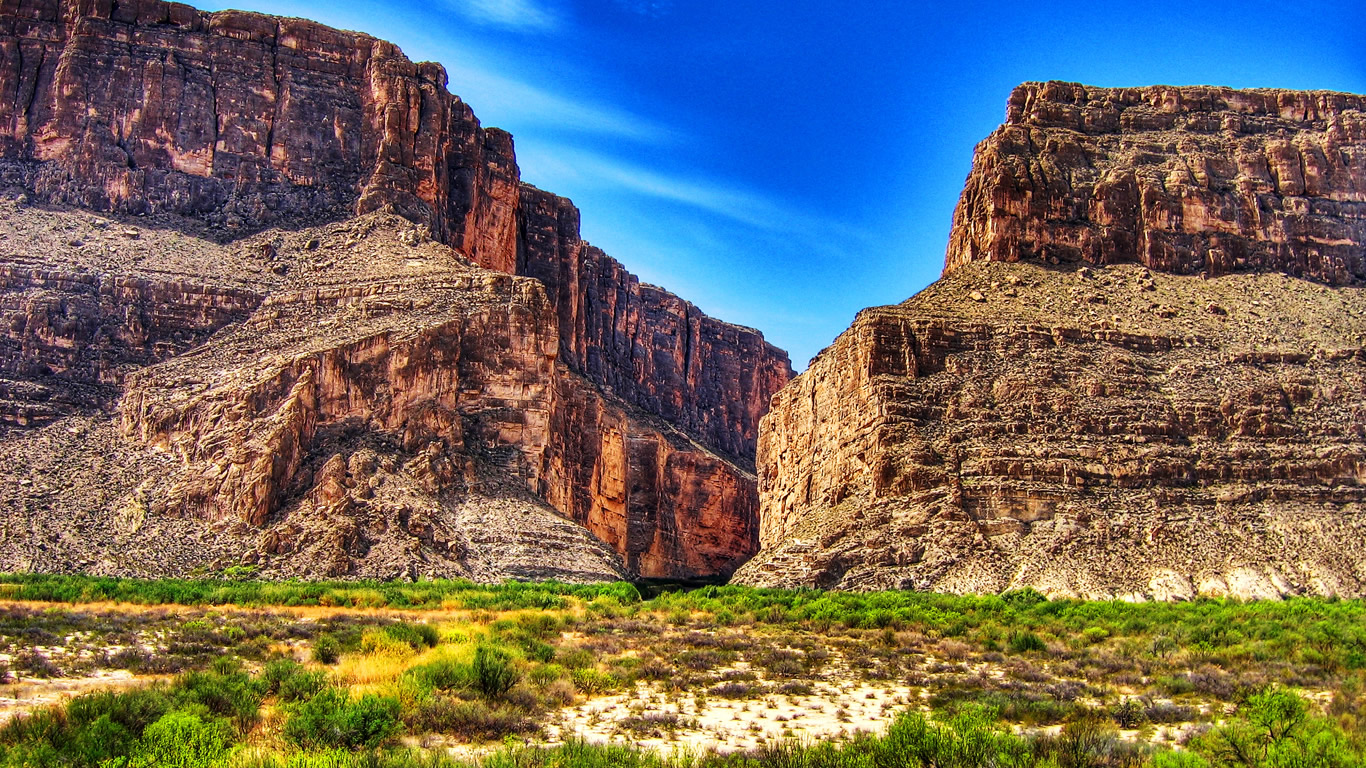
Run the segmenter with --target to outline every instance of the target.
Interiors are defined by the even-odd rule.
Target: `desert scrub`
[[[347,750],[372,749],[387,743],[394,738],[399,729],[400,704],[397,699],[369,694],[354,699],[345,691],[334,688],[327,688],[296,706],[286,722],[283,731],[284,738],[303,749],[340,749]]]
[[[485,696],[491,698],[503,695],[513,687],[520,678],[520,673],[517,669],[510,654],[499,646],[481,643],[477,646],[471,666],[472,680],[475,688]]]

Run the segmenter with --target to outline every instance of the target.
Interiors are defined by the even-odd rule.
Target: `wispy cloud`
[[[599,154],[568,147],[539,145],[518,151],[524,167],[560,179],[571,179],[581,184],[603,185],[666,201],[683,204],[764,232],[805,233],[856,241],[865,238],[865,233],[855,227],[792,207],[767,195],[734,185],[707,179],[675,176]]]
[[[664,144],[677,137],[675,132],[658,122],[612,105],[594,101],[588,98],[560,95],[522,81],[494,73],[479,66],[455,63],[447,66],[450,90],[465,99],[488,124],[521,129],[533,126],[538,133],[575,132],[628,140],[644,144]]]
[[[562,24],[562,18],[556,10],[536,0],[446,0],[447,4],[470,20],[480,24],[522,31],[539,32],[550,32],[555,30]]]

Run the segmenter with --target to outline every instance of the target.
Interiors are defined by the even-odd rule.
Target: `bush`
[[[595,695],[615,690],[620,686],[620,682],[611,675],[591,668],[572,669],[571,679],[576,690],[586,695]]]
[[[537,733],[540,727],[527,717],[526,713],[508,704],[491,705],[483,700],[463,701],[447,696],[435,696],[417,707],[416,711],[407,718],[407,724],[412,731],[420,733],[430,732],[450,735],[469,741],[498,740],[510,735]]]
[[[231,729],[225,721],[214,719],[206,721],[189,712],[170,712],[148,726],[125,765],[131,768],[205,768],[215,764],[224,754],[232,742]]]
[[[464,689],[473,686],[473,674],[470,666],[451,659],[438,659],[428,663],[410,668],[406,673],[426,687],[443,691],[457,689]]]
[[[315,640],[312,652],[312,659],[319,663],[330,665],[337,663],[341,653],[341,642],[332,634],[322,634]]]
[[[312,671],[303,671],[283,681],[278,690],[278,695],[281,702],[289,703],[309,700],[322,691],[328,686],[327,674],[322,671],[316,670]]]
[[[1335,721],[1312,714],[1304,700],[1294,692],[1282,689],[1269,689],[1250,697],[1235,719],[1203,735],[1192,743],[1192,750],[1214,768],[1289,768],[1297,766],[1311,766],[1315,768],[1344,768],[1361,765],[1366,757],[1360,744],[1354,744]]]
[[[1009,647],[1012,652],[1017,653],[1021,653],[1042,651],[1046,650],[1046,645],[1042,639],[1036,634],[1030,631],[1019,631],[1012,632],[1009,638]]]
[[[473,681],[477,691],[490,698],[502,695],[514,686],[520,677],[509,654],[501,648],[486,644],[480,644],[476,649],[472,665]]]
[[[303,666],[291,659],[279,659],[266,664],[261,673],[260,680],[266,694],[271,695],[277,694],[284,682],[303,672]]]
[[[390,637],[402,642],[417,650],[435,647],[439,642],[439,634],[436,628],[430,624],[422,623],[399,622],[385,626],[382,631]]]
[[[345,692],[334,688],[327,688],[299,706],[286,723],[283,732],[285,738],[303,749],[373,749],[388,743],[395,735],[399,727],[400,704],[393,698],[367,694],[353,702]]]
[[[245,730],[258,720],[260,706],[265,694],[266,684],[259,680],[254,680],[246,672],[234,668],[236,663],[234,659],[220,659],[213,671],[185,673],[176,683],[175,700],[178,705],[191,704],[202,705],[213,715],[231,718],[239,728]]]
[[[1129,729],[1139,728],[1147,719],[1145,708],[1137,699],[1130,698],[1121,702],[1113,709],[1112,714],[1117,725],[1122,728]]]
[[[74,698],[69,702],[66,714],[73,727],[82,728],[104,718],[118,724],[136,736],[167,712],[171,702],[164,686],[155,685],[149,687],[119,692],[97,692]]]

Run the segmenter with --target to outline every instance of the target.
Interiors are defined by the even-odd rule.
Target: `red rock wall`
[[[771,396],[793,375],[787,357],[755,331],[718,321],[664,290],[639,283],[621,264],[579,239],[578,211],[566,200],[521,184],[510,135],[482,127],[467,105],[446,90],[446,72],[437,64],[411,62],[390,43],[308,22],[233,11],[210,13],[159,1],[29,0],[0,4],[0,182],[21,186],[39,200],[123,213],[168,212],[202,217],[229,235],[284,222],[338,218],[392,208],[485,268],[538,278],[546,286],[557,322],[560,358],[575,384],[560,386],[562,405],[551,445],[538,444],[528,467],[555,466],[555,479],[527,479],[565,514],[600,534],[647,575],[707,575],[731,570],[757,548],[756,492],[751,472],[760,419]],[[295,467],[306,429],[282,443],[246,440],[258,454],[236,461],[274,490],[205,491],[255,522],[265,518]],[[289,390],[304,374],[282,377],[272,400],[326,409],[321,372],[295,398]],[[283,463],[273,469],[255,466],[276,452]],[[258,404],[247,411],[263,418],[279,409]],[[500,435],[500,442],[527,448],[520,436]],[[602,490],[586,497],[578,482]]]
[[[759,419],[768,408],[768,401],[793,375],[786,353],[765,342],[761,333],[712,318],[679,297],[640,281],[613,258],[579,239],[579,212],[567,199],[524,185],[522,195],[522,224],[518,270],[545,283],[559,316],[563,356],[567,363],[609,392],[693,434],[711,446],[748,464],[757,442]]]
[[[1052,82],[1022,84],[1010,97],[1006,123],[980,144],[954,217],[945,271],[975,260],[1113,263],[1134,261],[1167,273],[1216,275],[1245,270],[1278,271],[1339,285],[1366,280],[1366,97],[1339,93],[1165,86],[1113,89]]]
[[[124,374],[189,349],[223,326],[246,319],[264,297],[250,290],[211,286],[180,280],[161,280],[0,264],[0,397],[0,421],[24,425],[40,424],[71,412],[110,407],[117,398]]]
[[[34,0],[0,8],[0,178],[24,185],[44,200],[126,212],[168,211],[203,216],[230,229],[259,227],[279,220],[364,213],[387,207],[427,224],[436,238],[457,247],[482,267],[539,277],[549,286],[560,316],[567,362],[601,386],[735,456],[751,456],[767,400],[792,374],[786,357],[754,331],[716,321],[670,293],[640,283],[617,262],[579,240],[576,211],[568,201],[521,185],[510,135],[481,127],[468,106],[447,91],[445,71],[437,64],[411,62],[391,43],[305,21],[230,11],[208,14],[185,6],[151,0],[128,3]]]
[[[204,216],[230,229],[253,228],[286,219],[305,219],[363,213],[387,207],[427,225],[437,238],[460,247],[480,265],[512,272],[518,175],[508,134],[483,130],[467,105],[445,90],[446,74],[438,64],[410,62],[394,45],[362,34],[334,30],[313,22],[232,11],[208,14],[183,5],[150,0],[117,3],[94,0],[25,0],[0,6],[0,146],[5,181],[25,185],[43,200],[132,213],[164,211]]]
[[[289,356],[241,362],[213,378],[207,371],[223,364],[220,359],[178,361],[132,376],[120,410],[125,431],[143,443],[171,451],[196,470],[163,504],[181,505],[186,513],[211,519],[238,518],[256,527],[265,524],[285,496],[310,487],[309,474],[300,471],[320,428],[350,422],[394,437],[405,454],[430,453],[445,459],[463,452],[512,447],[522,456],[528,484],[533,486],[544,459],[552,393],[556,332],[542,291],[536,283],[498,274],[492,280],[463,278],[455,282],[473,306],[436,322],[327,341],[300,342],[315,349],[291,349],[283,336],[265,335],[266,348],[285,350]],[[288,316],[364,303],[365,298],[395,293],[393,285],[380,285],[276,294],[265,306],[259,329],[268,334]],[[436,488],[457,484],[461,467],[451,465],[437,472]],[[226,339],[239,347],[251,341]],[[186,380],[203,384],[186,389]]]
[[[556,382],[556,407],[553,413],[543,496],[566,515],[592,531],[622,555],[628,570],[648,578],[692,578],[731,573],[758,549],[758,498],[752,473],[695,445],[685,436],[663,424],[653,423],[630,407],[603,395],[590,382],[562,367]]]

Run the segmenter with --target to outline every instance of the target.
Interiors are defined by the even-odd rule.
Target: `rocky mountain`
[[[669,292],[644,284],[578,235],[578,212],[570,202],[520,182],[510,135],[482,127],[435,64],[410,62],[390,43],[304,21],[153,1],[25,0],[0,8],[0,183],[11,196],[1,207],[0,454],[7,464],[0,499],[0,569],[182,574],[249,562],[266,575],[616,578],[710,576],[729,573],[757,549],[757,495],[752,458],[768,399],[792,376],[787,357],[755,331],[715,320]]]
[[[980,145],[954,218],[943,278],[899,306],[870,308],[773,400],[759,439],[761,552],[735,575],[737,581],[758,585],[996,591],[1029,586],[1053,595],[1179,599],[1196,595],[1366,594],[1366,293],[1366,97],[1333,93],[1186,87],[1103,89],[1063,83],[1031,84],[1011,94],[1006,123]]]

